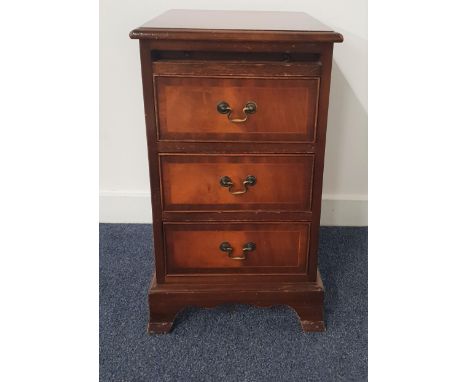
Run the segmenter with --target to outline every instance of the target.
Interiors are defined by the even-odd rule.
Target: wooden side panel
[[[152,83],[152,70],[151,45],[149,40],[140,40],[140,53],[142,80],[144,102],[147,148],[148,152],[149,172],[151,191],[152,217],[153,221],[153,237],[155,265],[155,274],[158,281],[163,281],[165,276],[165,266],[163,253],[162,234],[162,207],[160,202],[161,198],[159,166],[155,165],[151,165],[151,163],[157,163],[158,157],[157,148],[155,144],[157,137],[156,116],[157,112]]]
[[[305,273],[307,260],[309,225],[305,223],[269,223],[197,224],[174,224],[166,223],[164,227],[166,252],[166,263],[168,275],[181,273],[240,274],[238,273],[264,274]],[[255,249],[245,253],[245,260],[236,260],[229,257],[228,253],[220,250],[220,244],[224,242],[228,242],[233,249],[232,256],[243,257],[243,248],[249,243],[255,243]]]
[[[166,155],[160,154],[162,187],[163,193],[163,207],[164,211],[251,210],[310,210],[314,156],[310,155]],[[256,184],[248,187],[247,192],[240,195],[232,195],[228,188],[221,186],[220,179],[224,176],[228,176],[234,182],[233,192],[244,189],[242,183],[250,175],[256,176]]]
[[[154,77],[158,106],[159,140],[206,141],[253,141],[315,142],[315,136],[320,78],[297,79],[267,78],[219,78],[197,77],[164,77]],[[223,101],[227,102],[232,109],[232,118],[244,118],[243,109],[248,102],[255,102],[258,110],[253,114],[249,115],[247,121],[240,123],[234,123],[228,120],[228,115],[217,112],[217,105]]]

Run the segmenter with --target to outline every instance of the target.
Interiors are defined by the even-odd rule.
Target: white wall
[[[204,0],[193,1],[101,0],[100,11],[100,222],[151,222],[148,173],[138,41],[129,40],[128,32],[167,9],[216,9],[304,11],[344,35],[344,44],[335,44],[325,164],[322,225],[367,225],[367,0],[319,0],[297,1],[271,0],[267,1],[251,0],[224,1]]]

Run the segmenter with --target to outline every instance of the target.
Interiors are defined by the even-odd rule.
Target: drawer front
[[[162,202],[164,211],[257,210],[295,210],[309,211],[311,207],[314,155],[192,155],[160,154]]]
[[[187,274],[276,274],[293,273],[306,274],[309,232],[309,225],[305,223],[235,223],[225,224],[213,223],[187,224],[165,223],[164,228],[166,259],[166,271],[168,275]]]
[[[290,79],[274,78],[218,78],[196,77],[161,77],[155,76],[159,140],[210,141],[262,141],[315,142],[319,86],[319,78],[298,78]]]

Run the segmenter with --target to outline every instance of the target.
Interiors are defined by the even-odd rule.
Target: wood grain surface
[[[168,274],[187,273],[198,274],[202,273],[209,274],[251,274],[254,278],[257,273],[267,274],[290,273],[305,274],[308,250],[308,243],[309,225],[304,223],[287,224],[283,223],[240,223],[172,224],[168,223],[164,225],[167,270]],[[245,253],[245,260],[232,259],[227,253],[220,250],[220,245],[223,241],[229,243],[233,247],[232,257],[244,257],[243,248],[249,243],[255,243],[255,250]]]
[[[314,142],[315,136],[320,78],[301,79],[273,78],[224,78],[190,77],[165,77],[155,77],[155,89],[158,106],[159,140],[198,141],[297,141]],[[243,109],[248,102],[254,102],[257,106],[257,112],[247,116],[247,121],[240,123],[232,123],[226,114],[220,114],[217,110],[217,105],[222,101],[226,102],[232,107],[232,118],[244,118]]]
[[[163,210],[167,211],[248,210],[310,210],[312,201],[312,176],[314,159],[312,155],[192,155],[161,154],[161,182]],[[223,176],[228,176],[234,184],[232,192],[243,190],[243,182],[249,175],[256,177],[256,184],[247,187],[245,194],[233,195],[228,188],[221,185],[220,181]]]
[[[130,33],[130,37],[140,39],[140,50],[153,220],[155,272],[148,296],[150,315],[148,332],[165,333],[170,330],[177,313],[187,305],[211,307],[224,303],[242,303],[266,306],[287,304],[297,311],[304,331],[324,331],[323,286],[317,267],[320,215],[333,43],[343,41],[343,37],[304,13],[216,11],[169,11]],[[230,118],[244,119],[243,109],[248,101],[254,101],[258,109],[242,123],[229,122],[228,115],[219,113],[217,106],[223,100],[232,108]],[[238,195],[231,194],[242,189],[247,175],[254,175],[257,181],[246,188],[246,192]],[[221,242],[228,242],[234,257],[246,257],[237,261],[220,249]],[[220,179],[227,175],[233,182],[231,189],[220,186]],[[253,250],[245,251],[247,243],[256,243]]]

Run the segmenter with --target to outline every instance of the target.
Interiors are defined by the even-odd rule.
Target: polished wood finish
[[[303,330],[307,332],[325,330],[325,324],[323,314],[324,288],[319,273],[316,282],[291,282],[257,283],[233,283],[229,284],[220,282],[216,283],[180,284],[165,284],[159,283],[153,278],[149,293],[150,318],[148,328],[149,333],[166,333],[171,330],[177,314],[186,306],[196,306],[206,308],[212,308],[225,303],[244,304],[251,304],[256,306],[269,307],[276,305],[286,305],[292,308],[297,313]]]
[[[187,305],[210,307],[223,303],[242,303],[266,306],[285,304],[297,311],[304,331],[324,331],[323,300],[324,290],[317,268],[317,255],[326,131],[333,43],[342,41],[342,37],[304,13],[205,11],[169,11],[130,33],[130,37],[140,39],[140,47],[152,205],[155,260],[155,274],[149,290],[149,332],[166,333],[171,329],[176,314]],[[248,101],[254,101],[258,109],[242,123],[229,122],[227,114],[218,113],[217,104],[226,101],[232,110],[230,118],[244,118],[243,109]],[[230,193],[242,190],[247,175],[255,175],[256,183],[247,187],[245,193],[234,195]],[[228,175],[234,184],[231,189],[222,186],[219,179]]]
[[[160,154],[163,210],[168,211],[186,210],[184,211],[231,210],[310,210],[312,201],[312,179],[314,156],[309,155],[185,155]],[[244,194],[236,195],[231,194],[228,189],[220,184],[221,177],[226,176],[230,177],[234,184],[234,191],[243,189],[242,182],[250,175],[256,176],[256,184],[248,187]]]
[[[246,55],[245,59],[250,60],[250,62],[235,61],[235,57],[231,55],[222,55],[218,54],[215,61],[206,61],[207,57],[201,57],[197,55],[192,55],[192,60],[187,60],[186,56],[178,58],[178,60],[159,60],[153,63],[153,71],[155,76],[167,76],[196,77],[206,77],[209,72],[209,77],[226,77],[230,78],[237,77],[243,78],[248,77],[273,77],[276,79],[283,77],[291,78],[314,77],[321,75],[321,66],[320,62],[309,61],[305,62],[295,61],[291,62],[289,56],[284,56]]]
[[[276,12],[254,11],[228,11],[170,10],[129,33],[131,38],[142,39],[197,41],[223,40],[232,41],[240,40],[277,42],[278,41],[311,41],[323,43],[343,42],[343,37],[307,14],[302,12]]]
[[[224,30],[228,32],[234,33],[238,31],[259,31],[263,32],[278,31],[282,32],[289,31],[305,31],[309,33],[318,32],[334,32],[327,26],[303,12],[250,11],[252,10],[238,11],[208,10],[186,10],[178,9],[176,10],[170,10],[154,18],[143,25],[139,29],[149,29],[152,31],[162,29],[168,29],[171,31],[175,29],[199,29],[208,31],[213,33],[216,30]]]
[[[200,77],[155,77],[155,88],[158,104],[159,140],[220,141],[315,141],[319,83],[319,78],[302,79],[234,78],[208,78]],[[240,123],[232,123],[225,114],[220,114],[217,110],[217,105],[222,101],[226,101],[232,108],[237,118],[243,117],[242,109],[250,100],[257,104],[257,111],[247,117],[247,121]]]
[[[306,273],[308,246],[309,225],[304,223],[300,224],[268,223],[233,223],[229,224],[205,223],[181,224],[168,223],[164,224],[167,269],[167,274],[205,274],[209,275],[220,274],[250,274],[253,278],[257,273],[268,274],[296,273],[302,275]],[[255,250],[245,254],[245,260],[232,259],[227,253],[220,250],[220,245],[223,241],[231,244],[233,249],[233,256],[242,257],[242,248],[248,243],[253,242],[256,246]]]

